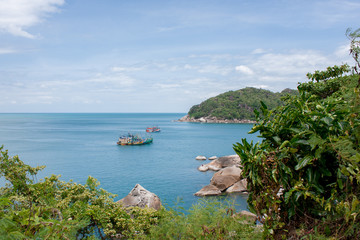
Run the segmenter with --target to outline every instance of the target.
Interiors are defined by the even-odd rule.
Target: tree
[[[330,237],[350,239],[360,235],[360,168],[360,101],[358,75],[342,76],[348,69],[347,65],[330,67],[325,71],[317,71],[313,74],[307,75],[311,81],[298,85],[299,95],[286,97],[284,105],[270,111],[263,102],[261,107],[262,117],[256,110],[257,122],[249,133],[259,132],[263,141],[259,143],[248,143],[245,139],[234,145],[234,150],[242,158],[243,175],[248,181],[249,194],[248,203],[251,210],[259,216],[259,220],[264,223],[266,237],[277,239],[302,236],[312,233],[319,233]],[[358,54],[358,43],[359,30],[349,34],[354,41],[351,50],[356,62],[353,73],[358,73],[359,69]]]
[[[354,73],[358,74],[359,75],[359,79],[358,83],[360,87],[360,62],[359,58],[360,54],[360,28],[354,31],[353,32],[351,28],[348,28],[346,32],[346,35],[350,41],[350,53],[355,61],[355,65],[353,68]]]

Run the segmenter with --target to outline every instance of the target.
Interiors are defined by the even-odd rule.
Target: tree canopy
[[[235,119],[242,120],[255,120],[254,110],[259,110],[261,106],[260,102],[262,101],[266,103],[269,108],[274,108],[282,104],[281,98],[288,94],[292,95],[297,94],[297,90],[286,89],[279,93],[275,93],[267,90],[248,87],[235,91],[231,91],[224,93],[212,98],[206,100],[200,104],[194,106],[190,109],[188,113],[190,117],[196,118],[207,117],[215,117],[219,119],[227,119],[231,120]]]

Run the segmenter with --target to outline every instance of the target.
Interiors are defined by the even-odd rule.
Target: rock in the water
[[[210,181],[212,185],[214,185],[222,191],[233,185],[237,182],[240,181],[240,176],[241,172],[240,168],[236,167],[237,166],[233,166],[231,167],[227,167],[215,173]]]
[[[212,179],[212,180],[218,176],[232,176],[238,179],[237,181],[241,180],[240,179],[241,169],[239,167],[233,166],[232,167],[228,167],[224,168],[219,171],[215,173]]]
[[[140,184],[136,184],[136,185],[130,192],[127,196],[117,202],[121,204],[125,207],[137,206],[143,208],[148,207],[153,208],[158,211],[161,207],[161,202],[158,196],[142,187]]]
[[[210,157],[209,160],[216,158],[213,160],[211,162],[204,165],[208,167],[208,170],[217,171],[218,171],[223,168],[228,167],[235,166],[239,167],[240,165],[240,157],[237,155],[228,155],[230,156],[226,156],[218,158],[215,156]],[[206,159],[205,156],[199,156],[195,158],[198,160],[204,160]]]
[[[212,185],[208,185],[204,187],[193,195],[198,196],[211,196],[220,195],[221,193],[221,192],[216,186]]]
[[[247,180],[245,179],[243,179],[237,182],[233,185],[227,189],[226,190],[227,193],[239,192],[243,192],[247,193]]]
[[[221,191],[223,191],[234,184],[238,180],[235,177],[231,176],[219,176],[215,178],[211,181],[211,184],[215,186]]]
[[[219,162],[221,164],[222,168],[228,167],[235,166],[239,167],[241,162],[240,157],[237,155],[230,155],[228,156],[224,156],[217,159],[215,161]]]
[[[221,163],[220,163],[216,160],[214,160],[209,163],[205,165],[207,166],[209,170],[218,171],[221,169],[222,169],[222,167]]]
[[[204,172],[208,170],[209,169],[208,166],[207,166],[203,164],[197,168],[199,169],[197,170]]]
[[[206,160],[206,157],[201,155],[198,156],[194,159],[199,160]]]
[[[218,158],[217,156],[212,156],[207,159],[211,160],[214,160]]]

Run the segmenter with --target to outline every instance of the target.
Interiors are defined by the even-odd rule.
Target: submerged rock
[[[161,207],[161,202],[158,196],[142,187],[140,184],[136,184],[136,185],[130,192],[127,196],[116,202],[120,204],[121,204],[125,207],[130,207],[137,206],[141,208],[150,207],[148,208],[153,208],[158,211]]]

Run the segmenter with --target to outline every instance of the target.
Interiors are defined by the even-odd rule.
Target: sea
[[[119,200],[127,195],[137,183],[159,196],[164,206],[168,208],[179,208],[188,209],[203,198],[194,196],[196,192],[209,183],[214,171],[203,172],[197,171],[198,166],[210,162],[209,160],[201,161],[195,160],[196,156],[203,155],[207,157],[234,155],[233,144],[244,138],[258,142],[259,138],[253,134],[248,134],[253,124],[218,124],[177,122],[186,113],[35,113],[0,113],[0,144],[9,151],[10,156],[18,155],[23,162],[33,167],[43,165],[47,167],[36,176],[38,180],[53,174],[61,175],[60,179],[64,181],[72,180],[78,183],[85,184],[89,175],[95,178],[100,182],[100,187],[116,195],[115,201]],[[154,126],[159,126],[162,132],[150,134],[153,138],[153,143],[139,146],[120,146],[116,144],[119,137],[127,133],[145,134],[145,128]],[[247,195],[241,194],[231,194],[219,199],[234,203],[239,210],[247,210]],[[0,183],[4,185],[4,178]]]

